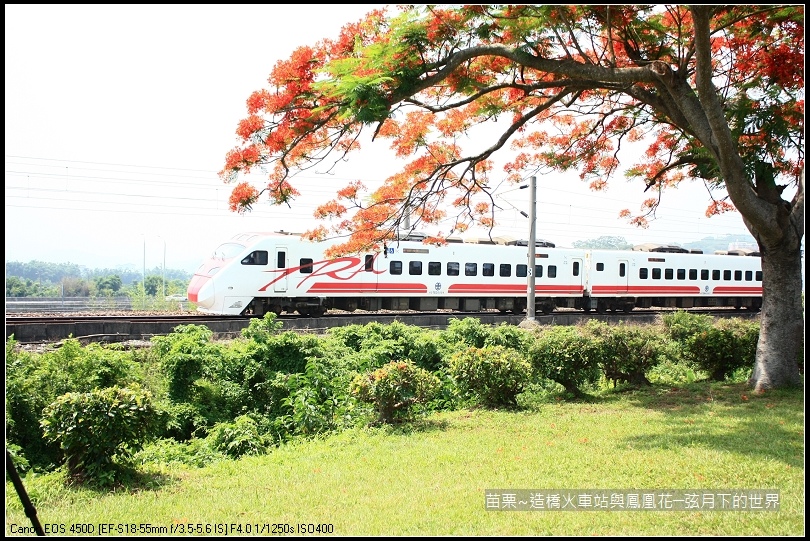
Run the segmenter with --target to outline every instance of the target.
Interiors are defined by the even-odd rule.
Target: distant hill
[[[723,236],[709,237],[694,242],[678,244],[687,249],[699,249],[706,253],[713,253],[719,250],[726,250],[740,248],[749,248],[757,251],[758,247],[755,239],[749,235],[735,235],[732,234]]]

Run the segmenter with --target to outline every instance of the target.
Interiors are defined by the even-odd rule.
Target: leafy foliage
[[[211,330],[201,325],[179,325],[170,335],[153,337],[152,341],[163,369],[167,377],[169,394],[171,398],[177,401],[186,401],[192,399],[195,390],[194,382],[203,376],[207,365],[218,355],[218,348],[210,342],[213,335]]]
[[[64,453],[69,475],[76,481],[93,483],[103,486],[109,486],[116,482],[117,467],[128,463],[134,450],[140,448],[151,432],[155,418],[150,393],[136,385],[127,388],[111,387],[95,390],[85,393],[68,393],[61,396],[44,410],[41,424],[46,438],[50,441],[57,442]]]
[[[711,146],[708,117],[718,111],[753,179],[766,162],[772,175],[796,184],[802,159],[803,101],[803,8],[795,7],[763,9],[749,5],[696,10],[683,6],[410,6],[391,14],[373,11],[362,21],[343,28],[338,38],[295,50],[289,59],[278,63],[269,77],[270,89],[257,91],[248,100],[248,116],[236,129],[245,144],[228,152],[221,175],[228,182],[260,165],[271,165],[268,185],[259,191],[239,183],[231,200],[233,210],[247,211],[265,190],[274,203],[287,203],[295,193],[288,179],[335,152],[340,157],[359,148],[359,132],[373,125],[375,137],[389,140],[396,154],[412,159],[363,202],[355,184],[316,212],[316,216],[342,218],[353,208],[355,214],[337,222],[334,233],[348,231],[352,236],[344,251],[362,248],[384,238],[408,213],[419,222],[436,224],[447,218],[436,202],[460,209],[450,228],[464,229],[469,222],[494,225],[493,200],[487,184],[492,170],[491,156],[511,139],[518,155],[504,167],[511,180],[521,180],[523,171],[542,168],[565,170],[577,167],[594,189],[601,190],[618,171],[621,142],[645,141],[649,147],[627,174],[658,190],[678,184],[688,173],[715,185],[730,181],[717,164],[716,146]],[[495,125],[493,144],[480,151],[465,154],[458,139],[475,125]],[[707,71],[725,99],[721,104],[699,99],[693,75],[699,67]],[[659,203],[655,197],[648,200],[634,219],[641,226]],[[727,204],[714,200],[708,207],[722,213]],[[705,67],[702,46],[715,62]],[[323,236],[324,230],[313,230],[312,237]],[[708,31],[706,43],[695,39]]]
[[[535,372],[535,377],[550,379],[564,386],[567,392],[577,396],[583,395],[583,386],[596,384],[600,376],[599,354],[600,350],[597,340],[580,327],[552,327],[543,330],[537,335],[534,344],[530,347],[528,356]]]
[[[713,326],[692,335],[686,341],[686,354],[688,359],[707,372],[713,380],[722,381],[730,374],[739,368],[752,366],[756,350],[759,333],[759,323],[734,318],[736,319],[722,319],[715,322]]]
[[[110,351],[95,343],[83,348],[76,339],[66,340],[59,349],[35,355],[22,351],[12,337],[6,344],[6,407],[7,437],[21,447],[24,457],[35,467],[45,467],[58,461],[59,447],[45,439],[39,424],[43,410],[59,396],[71,392],[85,393],[95,389],[113,386],[129,386],[140,381],[139,367],[134,363],[130,352]]]
[[[588,321],[585,330],[597,339],[597,346],[600,350],[598,354],[599,362],[606,378],[614,383],[621,382],[637,384],[649,384],[646,374],[665,358],[669,349],[660,331],[653,326],[642,326],[623,323],[616,325],[609,325],[603,321]]]
[[[351,393],[360,400],[372,404],[377,414],[379,423],[390,423],[406,419],[410,416],[413,406],[429,402],[435,394],[439,386],[438,378],[410,361],[393,361],[370,373],[356,375],[351,384]]]
[[[260,434],[259,423],[248,415],[237,416],[232,422],[218,423],[213,427],[206,438],[213,449],[231,458],[236,458],[246,455],[264,454],[272,442]]]
[[[470,347],[453,355],[448,362],[448,370],[463,392],[473,393],[485,405],[491,407],[515,407],[517,403],[517,396],[531,380],[532,367],[522,354],[515,350],[499,345],[481,347]]]

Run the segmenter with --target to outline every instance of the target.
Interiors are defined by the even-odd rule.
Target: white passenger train
[[[338,241],[312,242],[300,238],[299,234],[277,233],[241,233],[222,245],[198,268],[188,287],[188,299],[196,303],[199,311],[214,314],[262,316],[266,313],[298,312],[303,315],[320,316],[330,309],[349,311],[405,310],[432,311],[442,309],[467,312],[489,309],[519,313],[526,309],[529,282],[528,242],[504,239],[473,242],[452,240],[443,246],[428,245],[413,236],[389,242],[378,252],[327,259],[323,251]],[[730,307],[757,310],[761,307],[762,278],[758,252],[732,251],[721,254],[694,253],[674,246],[638,246],[632,251],[557,248],[551,243],[540,241],[536,245],[534,273],[536,312],[548,314],[556,308],[628,312],[637,307]]]

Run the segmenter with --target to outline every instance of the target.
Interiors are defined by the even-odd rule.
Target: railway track
[[[6,320],[6,341],[13,335],[15,340],[22,344],[57,343],[71,337],[83,343],[109,342],[147,341],[156,336],[170,334],[177,326],[193,324],[207,326],[214,334],[214,339],[227,339],[241,336],[241,330],[248,326],[252,318],[235,316],[213,316],[196,314],[146,315],[121,314],[111,315],[7,315]],[[330,328],[355,324],[364,325],[373,322],[387,324],[396,321],[425,328],[441,329],[447,326],[449,320],[475,316],[485,324],[518,324],[525,320],[525,314],[503,313],[495,311],[473,312],[353,313],[331,313],[317,318],[283,314],[277,318],[283,323],[282,329],[321,334]],[[542,325],[573,325],[588,319],[597,319],[611,323],[627,322],[646,323],[654,322],[658,316],[671,310],[640,310],[629,313],[585,314],[578,310],[552,312],[547,315],[536,314],[535,321]],[[706,310],[699,312],[718,317],[758,317],[757,313],[727,309],[723,310]]]

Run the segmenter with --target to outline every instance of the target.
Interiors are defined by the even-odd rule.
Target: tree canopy
[[[338,189],[336,198],[319,206],[315,217],[333,220],[331,231],[322,226],[309,231],[310,238],[351,233],[345,251],[367,248],[394,231],[408,215],[415,226],[448,219],[447,212],[458,213],[448,234],[475,224],[494,226],[497,206],[491,197],[492,155],[507,147],[517,152],[502,173],[515,182],[539,170],[577,170],[593,189],[603,189],[619,169],[622,148],[642,141],[647,149],[627,173],[651,194],[637,213],[626,210],[623,215],[643,227],[658,204],[658,192],[687,178],[700,179],[711,189],[727,184],[717,160],[715,145],[728,143],[737,147],[748,185],[778,198],[785,185],[797,186],[803,161],[803,6],[738,6],[693,10],[683,6],[631,6],[479,5],[461,7],[411,6],[392,16],[374,10],[362,21],[344,27],[337,38],[300,48],[272,69],[269,88],[254,92],[247,101],[248,115],[236,129],[243,144],[229,152],[221,176],[230,183],[256,167],[268,166],[268,184],[259,189],[243,181],[234,187],[230,200],[232,210],[247,212],[265,192],[273,204],[290,203],[298,193],[291,181],[296,173],[327,161],[334,164],[359,148],[363,130],[371,130],[374,139],[386,139],[397,154],[409,163],[366,197],[359,181]],[[481,124],[491,124],[491,140],[483,149],[465,154],[464,136]],[[707,215],[733,210],[735,205],[723,196],[707,198]],[[699,91],[699,57],[708,54],[705,74],[713,87],[708,98]],[[727,126],[723,138],[712,131],[712,113]],[[707,44],[700,50],[696,19],[705,26]],[[742,196],[736,205],[757,204]],[[700,100],[718,101],[716,111]]]

